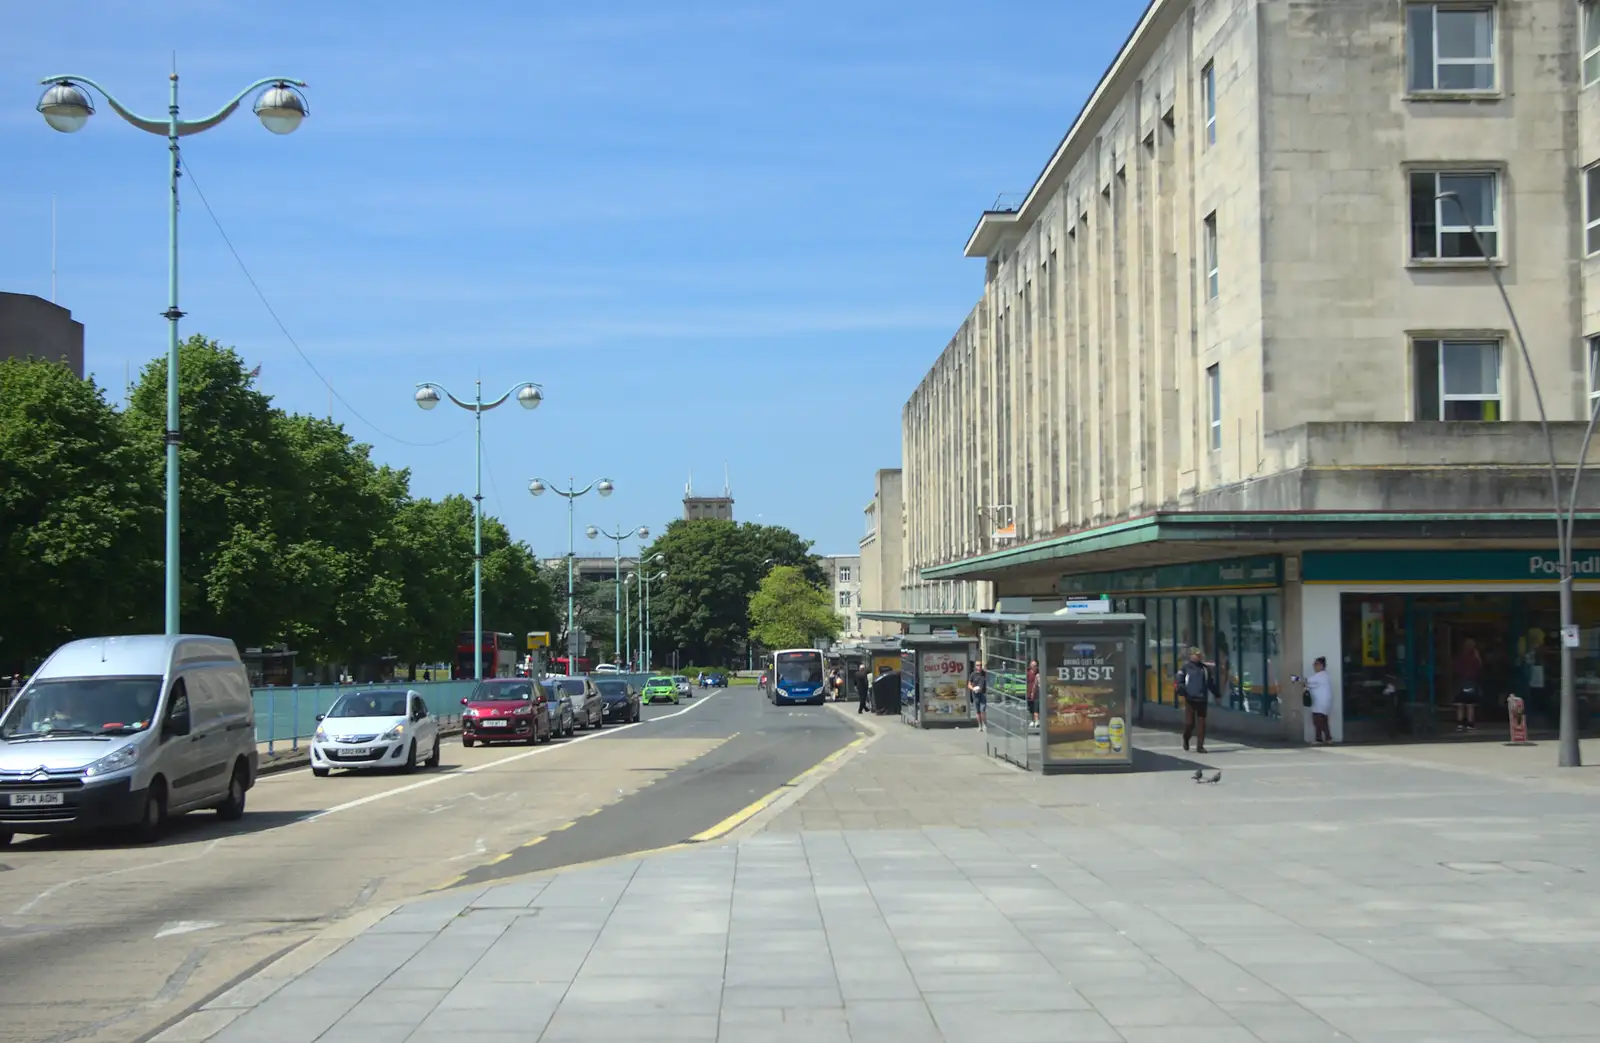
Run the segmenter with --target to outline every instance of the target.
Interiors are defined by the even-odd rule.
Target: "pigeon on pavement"
[[[1209,784],[1215,784],[1220,783],[1222,776],[1222,772],[1218,771],[1213,776],[1205,781]]]
[[[1192,777],[1194,782],[1198,783],[1202,781],[1203,777],[1203,771],[1197,768]]]

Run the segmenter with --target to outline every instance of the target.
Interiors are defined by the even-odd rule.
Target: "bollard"
[[[1527,744],[1527,726],[1524,701],[1520,696],[1512,695],[1507,697],[1508,718],[1510,730],[1510,740],[1512,744]]]
[[[294,736],[292,749],[297,753],[299,748],[298,742],[301,723],[299,696],[299,685],[292,685],[293,691],[293,728]]]
[[[268,751],[269,757],[274,753],[275,729],[276,718],[275,713],[275,688],[268,687],[268,718],[269,722]]]

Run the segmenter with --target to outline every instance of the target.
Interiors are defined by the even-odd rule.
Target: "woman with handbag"
[[[1331,681],[1327,674],[1325,657],[1319,657],[1314,661],[1312,673],[1305,680],[1306,687],[1303,697],[1304,705],[1310,709],[1314,726],[1314,741],[1320,744],[1332,743],[1329,717],[1332,707],[1332,694]]]

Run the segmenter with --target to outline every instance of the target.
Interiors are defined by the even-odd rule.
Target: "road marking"
[[[867,737],[860,737],[835,752],[783,785],[708,829],[689,838],[689,843],[703,843],[718,838],[748,821],[775,802],[789,791],[799,786],[809,777],[825,768],[865,742]]]
[[[13,915],[24,915],[57,892],[80,883],[195,861],[211,853],[225,838],[218,838],[209,842],[197,853],[176,858],[99,873],[60,882],[38,893],[35,897],[13,911]]]
[[[467,853],[455,856],[451,856],[447,861],[455,861],[475,857],[480,857],[488,854],[488,849],[484,838],[480,837],[476,839],[473,850]]]
[[[617,734],[623,731],[676,717],[707,704],[713,696],[707,697],[681,710],[648,720],[615,726],[607,731],[596,731],[567,740],[558,746],[552,744],[536,748],[488,762],[464,767],[448,773],[431,776],[413,783],[346,802],[308,815],[287,824],[291,826],[316,821],[322,818],[460,777],[545,754],[565,749],[582,742]]]
[[[220,926],[220,923],[212,921],[175,921],[164,924],[154,935],[154,939],[160,939],[166,937],[210,929]]]

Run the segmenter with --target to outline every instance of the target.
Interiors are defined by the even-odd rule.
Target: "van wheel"
[[[426,766],[430,768],[437,768],[441,762],[441,747],[440,740],[437,736],[433,745],[432,752],[426,762]]]
[[[238,821],[243,817],[246,809],[247,785],[248,770],[243,763],[236,765],[229,783],[228,793],[223,803],[218,805],[216,809],[219,818],[224,821]]]
[[[414,772],[417,766],[417,747],[414,738],[409,745],[405,763],[401,770],[406,773],[410,773]]]
[[[141,819],[132,829],[133,840],[137,843],[151,843],[159,838],[166,824],[167,804],[165,785],[162,781],[156,780],[149,786]]]

